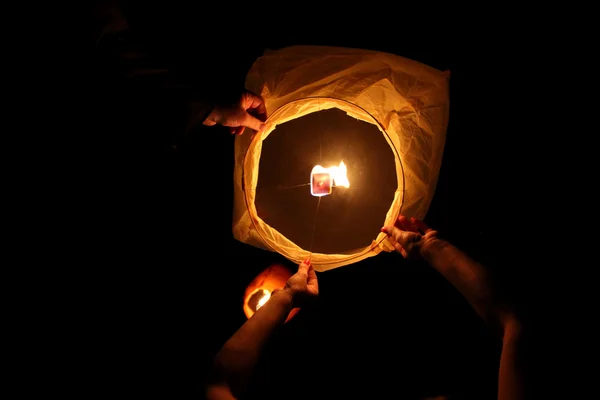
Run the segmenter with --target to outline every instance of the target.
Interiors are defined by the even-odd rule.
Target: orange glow
[[[263,293],[262,297],[260,299],[257,304],[256,309],[257,310],[261,307],[269,300],[271,296],[271,292],[268,291],[264,289],[261,289]]]
[[[292,275],[291,271],[279,264],[273,264],[255,277],[245,290],[243,306],[243,310],[247,318],[249,318],[270,299],[273,290],[283,288],[288,280]],[[286,320],[287,323],[299,310],[299,308],[293,308],[290,312]]]

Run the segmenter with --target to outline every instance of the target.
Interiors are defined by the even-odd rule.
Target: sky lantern
[[[392,249],[380,227],[393,223],[400,213],[421,219],[425,217],[434,194],[441,164],[449,116],[448,73],[397,55],[367,50],[317,46],[295,46],[267,52],[256,60],[247,75],[246,88],[264,97],[268,113],[267,128],[260,133],[248,132],[235,138],[234,199],[233,236],[241,242],[278,253],[297,264],[309,256],[316,271],[324,271],[350,264]]]

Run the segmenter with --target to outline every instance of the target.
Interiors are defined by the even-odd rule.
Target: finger
[[[385,227],[380,230],[387,234],[389,241],[392,245],[403,257],[407,258],[408,254],[401,244],[398,239],[399,239],[400,235],[405,233],[394,227]]]
[[[414,233],[407,232],[394,227],[385,227],[381,230],[387,234],[392,245],[396,248],[396,243],[401,246],[409,242],[409,237],[416,234]]]
[[[266,107],[262,98],[254,93],[250,92],[245,92],[244,97],[244,106],[246,110],[250,109],[254,109],[256,113],[260,115],[263,114],[266,116]]]
[[[407,252],[400,243],[396,242],[394,243],[394,247],[404,258],[408,258],[408,254]]]
[[[267,118],[267,114],[266,109],[264,103],[261,102],[256,108],[251,108],[248,110],[251,114],[252,115],[256,116],[260,121],[265,122]]]
[[[411,226],[410,221],[408,218],[403,215],[400,215],[398,218],[396,225],[396,227],[402,230],[411,230]]]
[[[387,235],[395,240],[397,239],[402,231],[398,228],[395,226],[386,226],[381,229],[381,231]]]
[[[408,220],[408,224],[409,230],[415,232],[419,232],[419,228],[418,223],[419,220],[413,217],[411,217],[406,220]]]
[[[422,221],[418,220],[415,221],[417,221],[416,223],[419,229],[423,231],[423,233],[426,233],[432,230],[427,224]]]
[[[309,268],[311,265],[310,259],[308,258],[299,264],[298,271],[300,273],[309,275],[308,274]]]
[[[241,126],[234,128],[233,134],[237,135],[241,135],[244,132],[245,128],[244,126]]]
[[[316,284],[317,280],[317,275],[312,265],[313,264],[309,265],[308,272],[307,283],[315,282]]]
[[[236,134],[237,128],[235,127],[230,127],[229,129],[231,133],[232,134]]]
[[[265,112],[261,112],[257,110],[256,113],[255,112],[257,118],[263,122],[265,122],[267,119],[267,113]]]
[[[252,129],[256,131],[260,131],[264,129],[266,125],[262,123],[262,121],[246,112],[245,112],[242,118],[241,125]]]
[[[411,222],[414,227],[421,233],[424,234],[431,230],[424,222],[420,220],[415,218],[411,218]]]

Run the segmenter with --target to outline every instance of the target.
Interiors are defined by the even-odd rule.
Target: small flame
[[[257,310],[261,307],[269,300],[271,296],[271,292],[265,289],[262,289],[263,293],[263,295],[259,300],[257,303],[256,310]]]
[[[348,188],[350,185],[347,175],[347,168],[346,164],[342,160],[338,166],[334,166],[327,168],[325,168],[319,165],[314,166],[311,172],[311,175],[316,174],[330,174],[333,180],[333,186],[339,186]]]
[[[347,168],[344,162],[341,160],[339,167],[330,167],[329,170],[333,178],[334,184],[335,186],[339,186],[348,188],[350,185],[347,175]]]

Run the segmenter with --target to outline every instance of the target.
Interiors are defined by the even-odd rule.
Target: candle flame
[[[257,310],[261,307],[269,300],[271,296],[271,292],[265,289],[262,289],[263,293],[263,295],[259,300],[257,303],[256,310]]]

